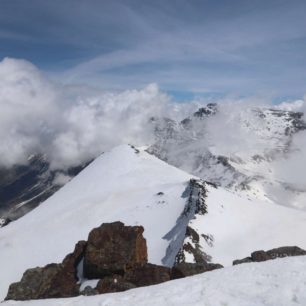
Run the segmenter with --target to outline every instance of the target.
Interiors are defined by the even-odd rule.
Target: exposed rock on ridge
[[[120,221],[108,224],[104,224],[98,228],[93,229],[89,234],[87,247],[85,252],[84,261],[84,276],[89,279],[94,279],[101,278],[115,274],[122,275],[130,268],[138,264],[143,264],[147,263],[147,252],[146,241],[143,236],[144,228],[141,226],[125,226]]]
[[[125,226],[120,222],[103,224],[99,227],[92,230],[88,237],[88,241],[81,241],[77,243],[74,252],[66,256],[62,263],[58,264],[53,263],[41,268],[28,269],[24,274],[20,282],[11,284],[7,295],[6,300],[23,300],[53,298],[68,297],[76,296],[81,294],[90,295],[101,293],[118,292],[138,287],[152,285],[187,276],[212,270],[223,266],[217,265],[211,265],[193,266],[193,264],[183,265],[172,268],[147,263],[147,250],[146,241],[142,234],[144,230],[142,226]],[[81,281],[89,278],[96,278],[100,279],[95,288],[86,287],[81,293],[80,291]],[[83,264],[83,275],[79,275],[80,271],[78,266]]]
[[[306,255],[306,251],[296,246],[285,246],[287,247],[282,247],[273,249],[266,251],[261,250],[253,252],[250,257],[247,257],[243,259],[233,261],[233,265],[252,262],[259,262],[280,258],[291,256],[297,256]]]

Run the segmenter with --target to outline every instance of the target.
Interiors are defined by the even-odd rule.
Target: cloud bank
[[[152,136],[152,131],[146,127],[150,117],[163,115],[169,110],[170,98],[166,95],[160,92],[157,86],[152,84],[141,90],[128,90],[118,94],[113,93],[93,91],[85,87],[67,87],[50,82],[37,68],[27,61],[6,58],[0,64],[0,136],[1,142],[0,149],[0,165],[8,166],[18,163],[26,163],[28,156],[33,153],[46,154],[53,167],[71,166],[76,165],[98,155],[102,152],[121,143],[132,143],[136,145],[147,144]]]
[[[25,164],[29,155],[35,153],[46,154],[53,168],[57,168],[73,166],[89,160],[119,144],[130,143],[139,146],[152,144],[154,140],[154,127],[149,123],[151,117],[168,117],[179,121],[189,116],[200,106],[213,101],[203,100],[193,101],[183,104],[176,103],[166,94],[159,90],[158,86],[154,84],[149,85],[140,90],[127,90],[119,93],[106,92],[83,86],[66,86],[58,83],[52,82],[33,65],[28,61],[6,58],[0,64],[0,157],[0,165],[8,167],[17,163]],[[272,140],[268,137],[263,137],[263,133],[254,133],[254,129],[262,127],[250,110],[250,106],[264,105],[266,101],[254,98],[244,99],[237,99],[232,97],[218,101],[222,106],[218,115],[195,128],[196,133],[207,132],[200,142],[192,143],[199,146],[199,150],[209,150],[218,155],[232,156],[238,153],[248,158],[255,154],[278,145],[277,139]],[[301,133],[293,139],[293,146],[296,150],[297,158],[306,165],[306,133]],[[302,99],[293,103],[284,103],[279,107],[290,110],[306,111],[306,104]],[[287,171],[278,170],[280,176]],[[246,129],[246,124],[251,125],[250,130]]]

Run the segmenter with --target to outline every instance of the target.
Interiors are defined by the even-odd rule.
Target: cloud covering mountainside
[[[168,95],[159,90],[157,84],[152,84],[142,89],[119,92],[105,92],[81,85],[67,86],[51,81],[33,65],[26,61],[7,58],[0,62],[0,137],[2,141],[0,167],[9,167],[15,164],[27,164],[30,154],[43,154],[50,163],[50,169],[65,169],[85,163],[117,145],[129,143],[138,146],[153,146],[152,153],[181,169],[207,180],[220,184],[225,187],[244,187],[251,188],[249,194],[275,202],[300,208],[306,193],[306,175],[303,167],[306,163],[306,127],[305,118],[302,112],[306,112],[306,104],[304,100],[290,101],[275,106],[257,98],[225,98],[217,100],[216,109],[211,116],[201,117],[197,111],[212,100],[199,100],[186,103],[177,103]]]
[[[126,143],[130,142],[139,145],[146,143],[153,136],[152,131],[145,127],[151,116],[159,116],[166,113],[170,106],[169,97],[159,91],[156,85],[151,85],[141,90],[132,90],[117,94],[100,92],[92,92],[82,87],[66,87],[51,82],[34,66],[30,63],[22,60],[6,59],[0,63],[0,136],[2,143],[0,150],[1,158],[0,164],[7,166],[17,163],[25,163],[28,156],[33,153],[40,153],[47,154],[54,167],[65,167],[78,164],[83,161],[96,157],[101,152],[121,143]]]
[[[166,117],[179,120],[183,119],[196,110],[201,105],[201,101],[185,104],[177,104],[166,94],[160,91],[157,85],[152,84],[140,90],[130,90],[118,93],[103,92],[82,86],[66,86],[49,81],[35,66],[26,61],[7,58],[0,62],[0,136],[2,140],[0,151],[2,157],[0,163],[4,166],[9,166],[16,163],[25,163],[29,155],[35,153],[47,154],[54,168],[73,166],[95,157],[100,153],[122,143],[132,143],[136,145],[150,145],[154,140],[154,127],[149,122],[152,117]],[[245,115],[244,109],[248,109],[249,105],[259,105],[261,101],[254,99],[235,100],[231,99],[222,99],[222,112],[209,123],[207,130],[208,136],[200,146],[212,145],[218,148],[222,154],[228,155],[238,150],[247,152],[258,147],[272,146],[271,142],[240,127],[236,117]],[[294,103],[287,103],[284,107],[302,111],[306,109],[306,105],[302,100]],[[300,151],[304,137],[301,134],[296,140]]]

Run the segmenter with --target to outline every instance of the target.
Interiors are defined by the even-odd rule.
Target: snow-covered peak
[[[76,242],[86,238],[91,229],[100,225],[105,222],[121,221],[128,225],[143,225],[145,229],[145,236],[148,245],[149,261],[153,263],[160,263],[165,254],[168,243],[163,237],[175,223],[185,205],[185,200],[182,196],[191,176],[161,161],[155,157],[127,145],[123,145],[103,154],[61,189],[38,207],[23,217],[1,229],[0,236],[0,260],[1,264],[0,285],[0,300],[5,297],[9,284],[20,279],[24,271],[28,268],[45,265],[51,262],[60,262],[67,253],[71,252]]]
[[[156,121],[156,141],[148,150],[148,151],[171,164],[206,180],[252,197],[288,206],[300,208],[306,208],[306,187],[305,183],[306,178],[301,168],[306,161],[306,124],[303,112],[282,109],[275,107],[271,108],[255,107],[241,107],[233,105],[221,105],[209,104],[181,122],[162,120]]]
[[[106,222],[121,221],[128,225],[143,225],[148,248],[148,258],[151,263],[167,265],[171,266],[184,243],[188,243],[187,227],[192,229],[200,238],[196,247],[207,256],[210,261],[230,265],[233,260],[248,256],[253,250],[268,249],[285,245],[297,245],[306,249],[306,239],[304,234],[306,229],[306,213],[258,201],[252,201],[221,188],[217,188],[186,173],[162,161],[146,152],[127,145],[123,145],[103,154],[40,206],[23,217],[0,230],[0,260],[1,264],[0,285],[0,299],[4,298],[11,283],[19,280],[26,269],[38,266],[43,266],[51,262],[60,262],[66,254],[72,251],[75,243],[86,238],[90,230]],[[186,261],[193,262],[196,258],[185,253]],[[202,190],[201,194],[196,190]]]

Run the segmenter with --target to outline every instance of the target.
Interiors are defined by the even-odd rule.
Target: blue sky
[[[302,97],[306,92],[306,1],[302,0],[231,0],[191,0],[187,1],[163,0],[112,1],[96,0],[54,0],[50,1],[34,0],[0,0],[0,58],[11,57],[29,60],[53,78],[65,83],[77,83],[94,85],[109,90],[117,90],[142,87],[149,83],[157,83],[161,88],[180,98],[198,96],[211,96],[227,94],[246,95],[264,95],[276,97]]]

